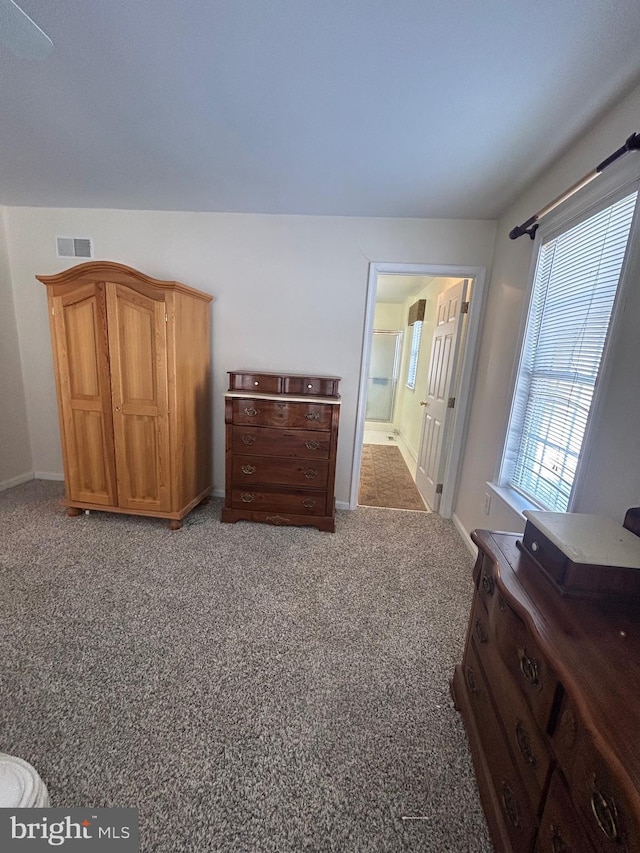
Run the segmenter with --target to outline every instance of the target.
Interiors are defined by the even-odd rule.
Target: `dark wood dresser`
[[[226,444],[226,488],[222,522],[245,520],[281,525],[309,525],[328,532],[335,531],[335,510],[334,487],[340,404],[338,377],[238,370],[229,372],[229,389],[225,396]]]
[[[492,839],[497,851],[569,853],[632,853],[640,850],[640,601],[621,597],[596,601],[563,597],[519,544],[517,534],[476,531],[471,535],[479,550],[473,574],[475,589],[463,663],[456,668],[451,688],[456,708],[462,713],[470,743],[479,788]]]

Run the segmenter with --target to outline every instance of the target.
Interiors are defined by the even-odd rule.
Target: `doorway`
[[[469,393],[472,381],[476,347],[484,296],[484,269],[475,267],[385,264],[372,263],[370,267],[366,317],[363,345],[350,506],[357,506],[364,445],[384,443],[398,447],[414,482],[417,478],[428,507],[448,518],[452,516],[461,452],[465,436]],[[387,420],[373,420],[368,415],[376,408],[368,403],[377,373],[376,332],[403,334],[404,341],[397,362],[394,402]],[[457,336],[442,324],[443,315],[451,312],[452,299],[440,297],[446,291],[456,295],[466,290],[472,297],[458,299],[463,314],[458,323]],[[415,319],[421,303],[425,308],[420,322],[419,352],[412,351],[416,336]],[[438,411],[445,391],[445,407],[454,402],[443,414]],[[425,493],[426,472],[432,487]]]

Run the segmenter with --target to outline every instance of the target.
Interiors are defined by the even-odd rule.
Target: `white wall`
[[[496,223],[486,221],[408,220],[68,209],[8,208],[6,212],[8,243],[34,467],[37,472],[60,474],[62,469],[45,289],[33,276],[59,272],[71,264],[55,257],[55,235],[93,237],[96,257],[128,264],[154,277],[180,280],[213,294],[214,424],[214,486],[219,491],[224,487],[224,428],[223,395],[228,383],[225,371],[242,367],[316,372],[341,375],[342,410],[336,483],[336,499],[346,504],[349,498],[369,261],[384,262],[490,266]]]
[[[477,527],[521,531],[525,520],[494,495],[489,516],[483,513],[485,482],[492,479],[499,463],[509,410],[511,382],[532,257],[533,242],[526,236],[511,242],[508,232],[563,192],[615,150],[634,132],[640,130],[640,90],[639,86],[586,134],[502,216],[497,228],[496,245],[467,441],[455,513],[464,528],[469,531]],[[640,372],[637,368],[640,320],[640,289],[636,282],[625,309],[623,326],[613,354],[613,380],[609,384],[605,419],[595,438],[583,489],[574,511],[600,513],[622,521],[626,507],[640,504]],[[625,156],[640,158],[640,153],[633,152]]]
[[[32,462],[24,391],[18,344],[16,320],[9,268],[5,230],[5,208],[0,209],[0,312],[0,488],[5,488],[29,478],[32,472]]]

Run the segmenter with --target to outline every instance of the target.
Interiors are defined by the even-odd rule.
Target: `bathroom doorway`
[[[372,263],[370,270],[356,430],[356,441],[350,507],[357,507],[362,459],[369,457],[369,450],[364,454],[365,445],[382,444],[397,448],[409,472],[414,486],[419,462],[428,443],[423,438],[425,406],[429,403],[431,351],[436,335],[438,299],[444,291],[466,281],[465,287],[472,297],[461,309],[464,315],[461,323],[462,331],[456,366],[449,388],[455,388],[455,410],[449,414],[443,442],[439,449],[442,463],[435,506],[430,507],[448,519],[452,515],[460,457],[466,429],[466,419],[484,292],[484,268],[386,264]],[[387,349],[386,360],[390,362],[391,341],[395,340],[400,352],[394,350],[394,372],[384,371],[380,364],[383,339]],[[448,389],[447,398],[454,396]]]

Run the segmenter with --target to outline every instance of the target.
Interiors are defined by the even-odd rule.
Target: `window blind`
[[[414,322],[412,329],[412,337],[407,379],[406,385],[411,389],[415,389],[416,378],[418,357],[421,337],[422,321],[419,320]]]
[[[546,509],[563,512],[567,510],[580,455],[629,235],[637,194],[633,193],[593,215],[541,246],[536,267],[531,304],[517,381],[505,459],[508,484]]]

